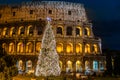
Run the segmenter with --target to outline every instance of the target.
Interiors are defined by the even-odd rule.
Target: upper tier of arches
[[[8,37],[23,36],[37,36],[38,34],[38,36],[43,34],[45,27],[40,26],[36,25],[28,25],[24,26],[6,26],[8,27],[4,26],[1,26],[0,29],[0,37]],[[92,30],[90,26],[83,26],[85,27],[79,26],[69,26],[65,25],[67,26],[57,25],[53,25],[53,27],[52,25],[55,36],[65,36],[63,37],[67,36],[71,36],[72,38],[72,36],[79,37],[94,37]]]

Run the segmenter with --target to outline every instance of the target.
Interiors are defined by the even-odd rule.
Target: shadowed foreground
[[[100,77],[86,76],[82,76],[78,77],[73,75],[64,75],[55,77],[51,76],[47,77],[37,77],[28,75],[24,76],[23,75],[19,75],[15,77],[13,77],[13,80],[120,80],[120,77]]]

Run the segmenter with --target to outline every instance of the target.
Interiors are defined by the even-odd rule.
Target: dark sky
[[[93,30],[95,35],[102,38],[102,42],[103,48],[107,48],[120,50],[120,0],[63,0],[66,1],[79,3],[83,3],[86,9],[89,20],[93,23]],[[0,0],[0,4],[5,4],[20,3],[23,1],[32,1],[30,0]],[[60,0],[56,0],[58,1]]]

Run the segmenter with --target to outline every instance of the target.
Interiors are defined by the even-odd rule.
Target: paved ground
[[[95,78],[95,80],[120,80],[120,76],[119,78],[109,77],[97,77],[99,78]]]
[[[13,77],[13,80],[116,80],[120,80],[120,77],[114,78],[116,77],[91,77],[85,76],[82,78],[78,77],[80,78],[78,79],[72,76],[66,76],[52,77],[39,77],[27,76],[19,75],[15,77]],[[83,79],[83,78],[84,78],[85,79]]]

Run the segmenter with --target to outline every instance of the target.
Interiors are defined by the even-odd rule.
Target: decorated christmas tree
[[[38,76],[59,76],[61,72],[59,64],[59,57],[56,51],[56,43],[53,31],[52,30],[50,23],[51,19],[49,18],[47,18],[48,24],[47,22],[46,28],[43,35],[41,47],[40,53],[38,57],[38,62],[37,63],[35,75]]]

